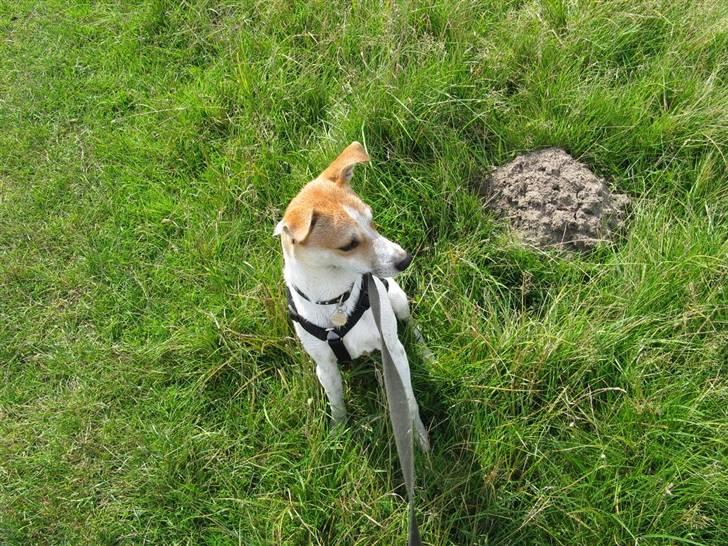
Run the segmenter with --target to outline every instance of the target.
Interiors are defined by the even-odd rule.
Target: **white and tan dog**
[[[382,322],[397,330],[394,315],[401,320],[409,320],[410,313],[406,294],[392,278],[406,268],[412,260],[411,256],[397,244],[379,234],[372,223],[372,210],[354,192],[349,184],[356,164],[368,161],[369,157],[360,143],[354,141],[315,179],[308,183],[290,203],[273,234],[280,235],[284,256],[284,276],[289,296],[289,311],[304,348],[316,363],[316,373],[327,395],[333,421],[340,424],[347,418],[338,363],[381,349],[382,340],[370,310],[365,280],[368,273],[385,282],[377,284],[378,290],[387,292],[390,305],[382,306]],[[427,433],[421,422],[410,379],[410,372],[404,349],[395,334],[390,353],[398,352],[398,370],[404,384],[420,445],[426,450],[428,446]]]

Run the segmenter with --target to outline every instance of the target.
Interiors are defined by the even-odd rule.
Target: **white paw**
[[[331,422],[332,426],[337,426],[345,424],[347,417],[347,413],[345,408],[339,407],[336,408],[332,407],[331,410]]]
[[[419,431],[416,435],[419,446],[423,453],[429,453],[431,449],[429,439],[427,432],[419,433]]]
[[[429,453],[430,447],[429,436],[427,430],[421,420],[418,414],[414,419],[416,438],[423,453]]]

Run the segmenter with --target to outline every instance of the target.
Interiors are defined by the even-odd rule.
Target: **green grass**
[[[372,370],[375,360],[359,362],[345,371],[351,417],[346,430],[329,431],[324,395],[286,320],[279,243],[270,235],[289,199],[352,139],[365,142],[374,161],[355,175],[354,187],[372,205],[382,232],[417,253],[412,269],[401,278],[436,361],[425,364],[409,342],[415,386],[434,447],[431,457],[418,456],[418,514],[425,541],[432,545],[510,544],[725,544],[728,534],[728,164],[728,5],[721,1],[443,1],[433,3],[188,1],[0,1],[0,544],[237,544],[388,545],[404,543],[406,506],[383,397]],[[486,172],[521,152],[544,146],[562,146],[635,201],[626,231],[616,244],[572,258],[523,248],[481,206],[473,190]]]

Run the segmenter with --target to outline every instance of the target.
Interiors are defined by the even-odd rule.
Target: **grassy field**
[[[723,1],[544,1],[334,2],[0,0],[0,544],[403,545],[407,509],[382,392],[372,369],[377,359],[359,362],[344,371],[351,417],[346,430],[329,430],[325,397],[286,319],[279,242],[270,235],[289,199],[352,139],[365,142],[373,161],[355,174],[354,187],[373,207],[380,230],[417,254],[402,282],[436,360],[424,363],[409,339],[415,386],[434,447],[431,457],[418,456],[418,515],[425,540],[431,545],[540,544],[726,544],[728,537],[728,5]],[[524,248],[481,205],[473,190],[486,172],[527,149],[561,145],[634,200],[627,229],[618,242],[582,256],[568,257]]]

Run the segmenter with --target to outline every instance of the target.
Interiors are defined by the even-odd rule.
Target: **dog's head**
[[[307,184],[291,202],[287,208],[283,218],[275,228],[274,235],[282,236],[282,244],[287,257],[310,266],[336,268],[356,273],[372,273],[381,277],[391,277],[404,270],[412,260],[411,256],[398,245],[378,233],[372,221],[372,210],[355,193],[349,185],[356,164],[368,161],[369,157],[360,143],[353,142],[315,179]]]

